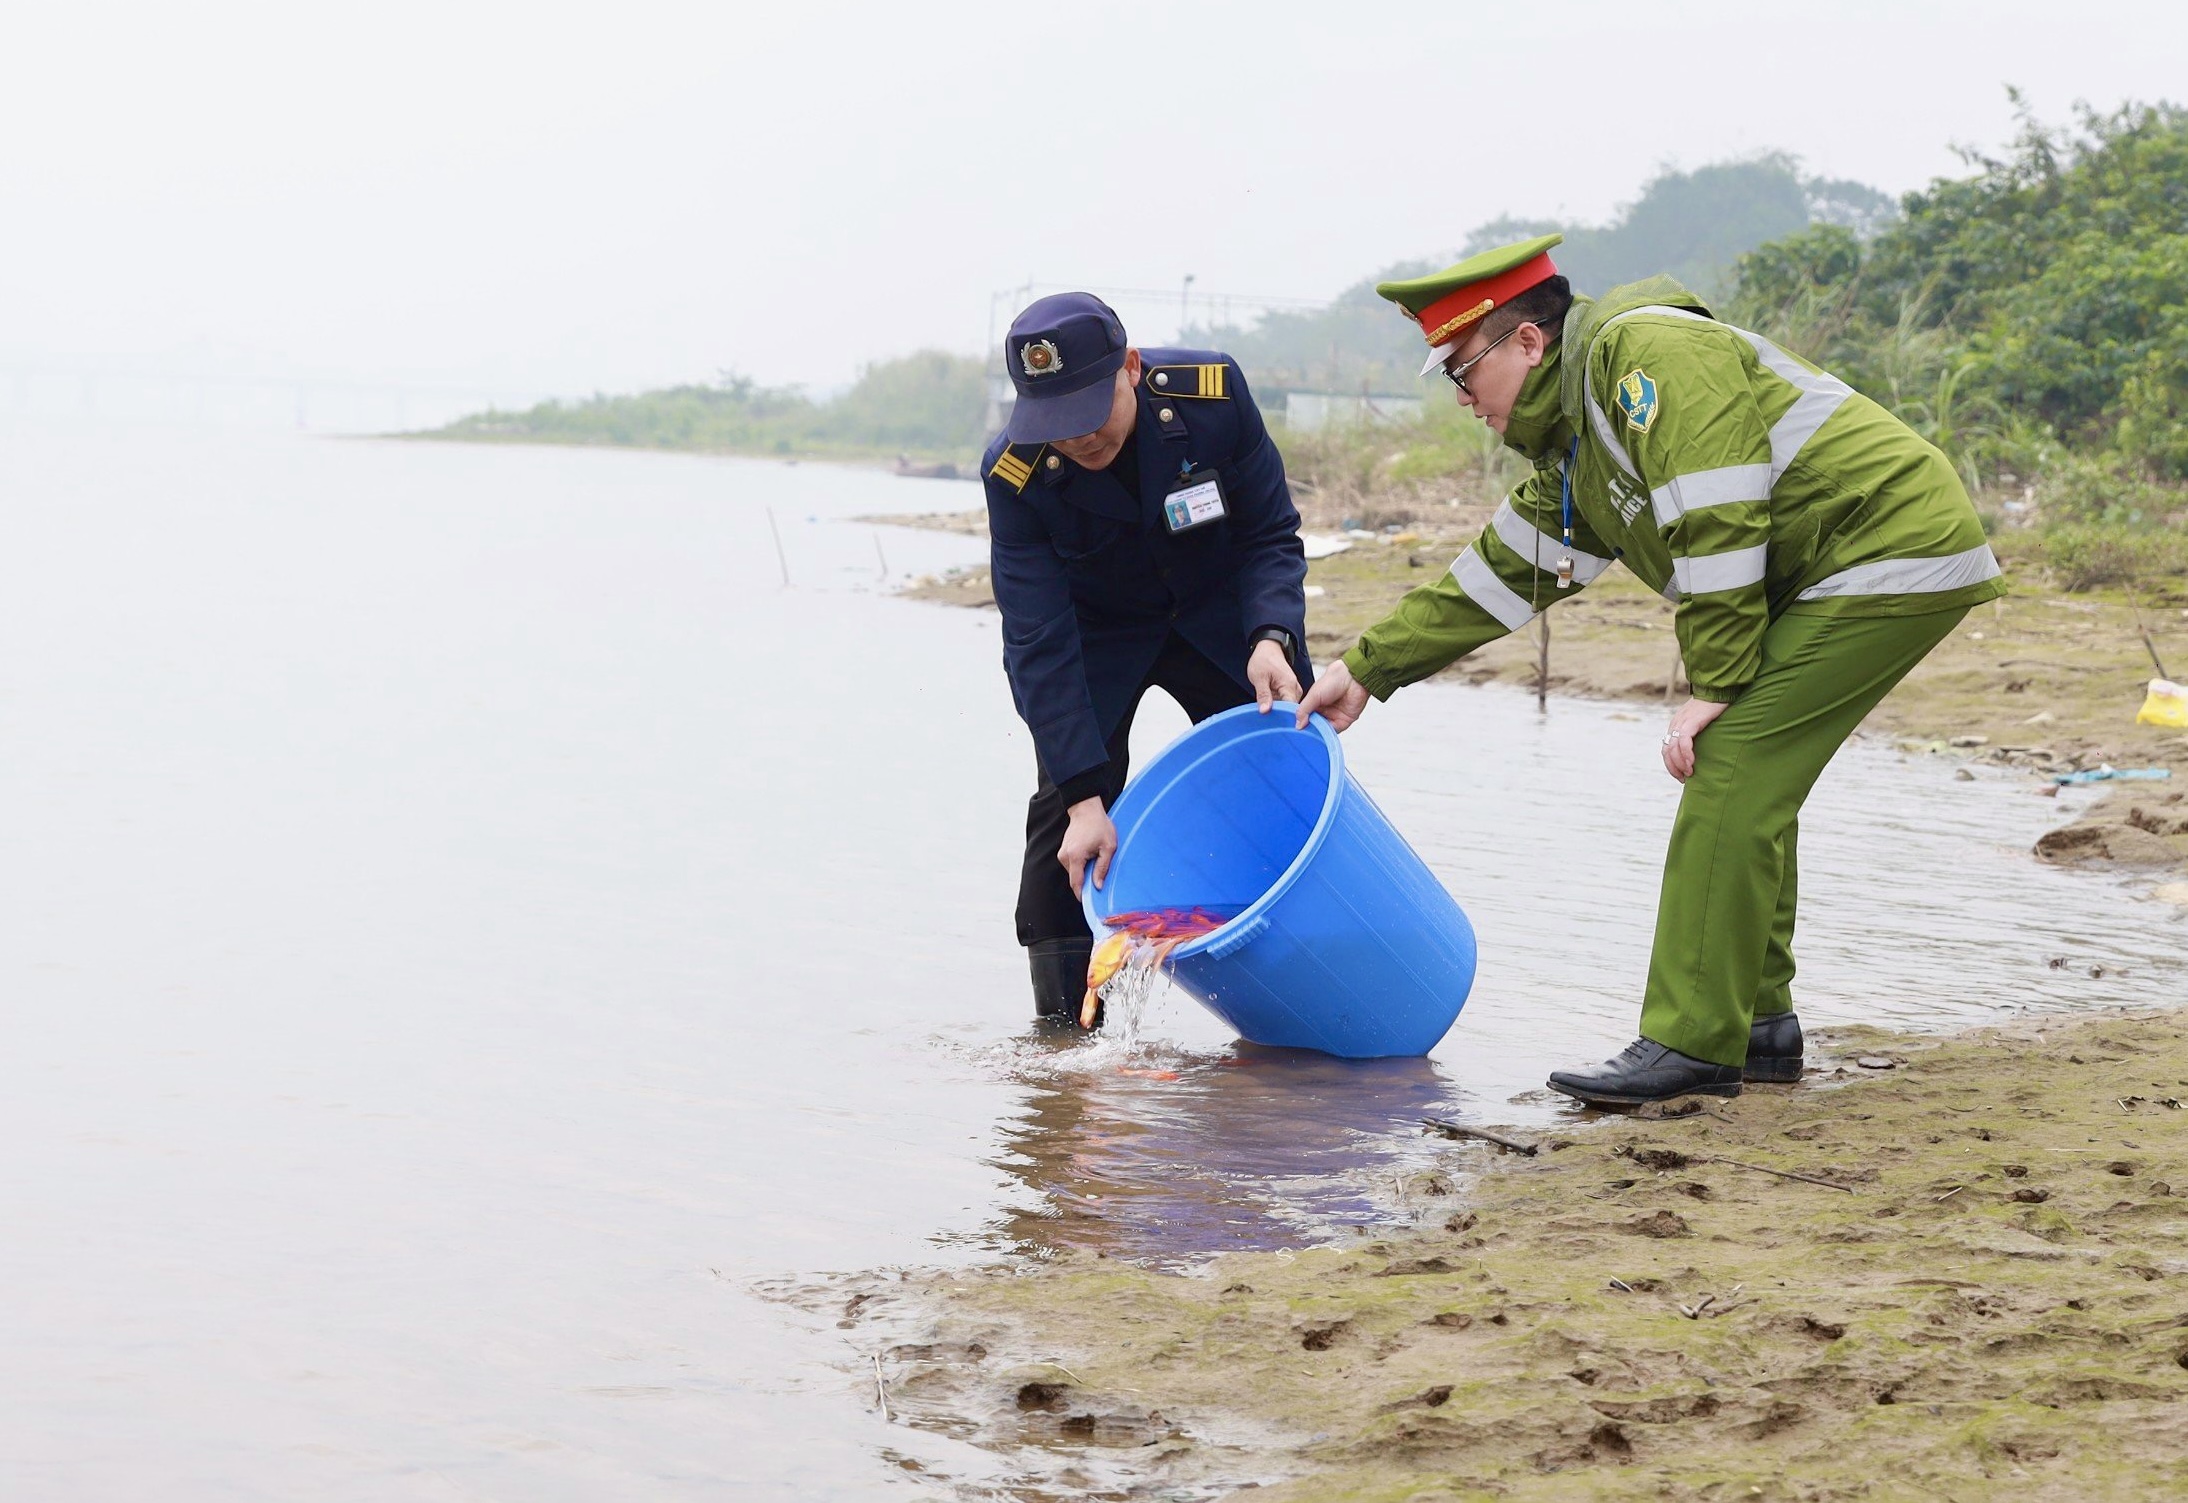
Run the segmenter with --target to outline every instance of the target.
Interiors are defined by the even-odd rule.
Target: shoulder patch
[[[1035,462],[1046,445],[1033,446],[1007,445],[988,472],[989,476],[1000,480],[1014,492],[1022,492],[1034,474]]]
[[[1153,367],[1146,376],[1151,388],[1158,395],[1216,400],[1228,400],[1227,367],[1219,362],[1210,364],[1175,365]]]
[[[1659,395],[1656,383],[1642,368],[1636,367],[1619,380],[1616,401],[1630,428],[1643,433],[1649,431],[1659,412]]]

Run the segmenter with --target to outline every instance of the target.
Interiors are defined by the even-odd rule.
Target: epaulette
[[[1153,367],[1148,377],[1153,389],[1159,394],[1183,398],[1227,400],[1227,368],[1222,362],[1206,364],[1176,365]]]
[[[1006,445],[988,473],[990,477],[999,479],[1015,493],[1022,492],[1035,472],[1035,464],[1046,444],[1032,446]]]

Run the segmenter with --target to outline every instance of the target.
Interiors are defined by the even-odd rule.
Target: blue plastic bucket
[[[1345,769],[1339,738],[1319,716],[1297,730],[1290,706],[1265,714],[1251,704],[1213,716],[1180,737],[1132,780],[1112,812],[1120,842],[1103,889],[1084,885],[1084,909],[1097,937],[1111,914],[1194,906],[1236,917],[1172,951],[1167,964],[1177,983],[1253,1044],[1311,1049],[1350,1058],[1423,1055],[1443,1037],[1463,1006],[1476,970],[1475,934],[1460,907]]]

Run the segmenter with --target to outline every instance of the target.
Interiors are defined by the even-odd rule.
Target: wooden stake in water
[[[765,508],[778,557],[783,587],[788,588],[791,583],[787,567],[787,561],[775,516],[771,506]]]
[[[2159,678],[2170,680],[2170,676],[2159,656],[2150,632],[2140,614],[2139,603],[2131,586],[2127,591],[2127,596],[2138,632]]]
[[[1538,713],[1546,713],[1547,690],[1549,673],[1550,631],[1548,611],[1543,611],[1537,618],[1539,633],[1539,644],[1537,672],[1537,695]]]
[[[889,568],[881,539],[877,529],[872,535],[880,565],[880,578],[885,582],[889,575]]]

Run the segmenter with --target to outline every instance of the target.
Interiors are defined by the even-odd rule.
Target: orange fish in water
[[[1222,927],[1232,915],[1223,915],[1197,906],[1190,909],[1174,908],[1126,912],[1110,916],[1104,922],[1109,928],[1152,938],[1185,939],[1197,937]]]
[[[1088,968],[1087,985],[1079,1020],[1082,1029],[1091,1029],[1100,1004],[1099,991],[1125,964],[1130,955],[1131,937],[1128,933],[1116,933],[1105,938],[1093,951]]]
[[[1082,1003],[1080,1022],[1081,1029],[1092,1029],[1100,1006],[1099,988],[1129,963],[1144,969],[1159,967],[1174,949],[1184,942],[1184,938],[1167,938],[1148,944],[1142,937],[1137,948],[1134,942],[1139,937],[1129,932],[1109,936],[1095,951],[1089,965],[1089,986]]]
[[[1158,941],[1143,963],[1149,966],[1160,965],[1179,944],[1219,929],[1229,918],[1196,906],[1190,909],[1176,908],[1127,912],[1108,917],[1104,922],[1114,932],[1097,945],[1090,959],[1087,988],[1080,1013],[1081,1029],[1092,1029],[1100,1006],[1099,989],[1132,959],[1134,939]]]

